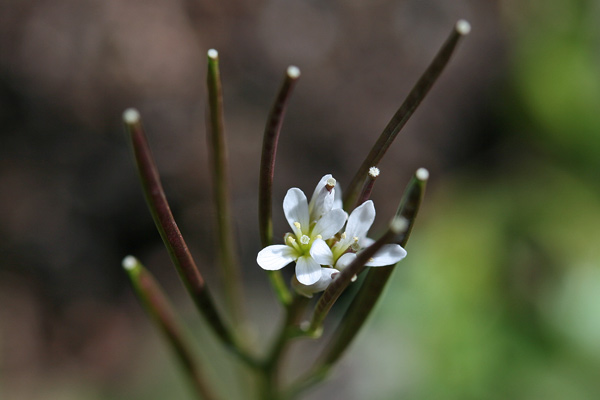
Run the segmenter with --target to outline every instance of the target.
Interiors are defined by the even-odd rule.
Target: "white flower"
[[[296,278],[300,284],[308,286],[317,284],[323,275],[321,264],[314,259],[312,247],[315,241],[331,239],[340,231],[347,219],[347,214],[340,208],[333,208],[335,196],[335,186],[336,182],[331,175],[326,175],[321,180],[316,188],[309,204],[303,192],[297,188],[291,188],[287,193],[284,199],[283,206],[285,216],[293,232],[285,235],[285,245],[272,245],[263,249],[258,253],[257,262],[262,269],[269,270],[278,270],[292,262],[296,261]]]
[[[375,209],[372,201],[368,200],[355,209],[351,214],[348,219],[345,232],[342,233],[340,239],[330,247],[325,240],[319,239],[315,240],[312,247],[311,252],[316,262],[323,265],[330,265],[339,270],[343,270],[346,267],[356,258],[356,254],[373,243],[372,239],[367,238],[367,233],[375,219]],[[364,265],[371,267],[393,265],[405,257],[407,253],[399,244],[386,244]]]
[[[336,277],[340,273],[337,269],[331,268],[321,268],[321,278],[315,283],[311,285],[307,285],[301,284],[294,276],[292,279],[292,287],[300,294],[308,298],[312,298],[314,293],[320,292],[325,290]]]

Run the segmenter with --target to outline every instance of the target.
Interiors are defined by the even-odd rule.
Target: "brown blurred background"
[[[434,230],[443,209],[460,221],[452,205],[465,203],[464,194],[501,197],[512,187],[511,178],[520,174],[528,191],[539,178],[523,176],[522,170],[540,169],[560,188],[554,176],[576,177],[579,187],[597,170],[597,116],[577,106],[598,100],[598,78],[589,73],[598,62],[598,33],[592,22],[599,12],[596,2],[554,2],[406,0],[336,1],[274,0],[257,1],[153,0],[142,1],[0,0],[0,399],[82,399],[189,398],[174,362],[142,313],[119,263],[125,255],[135,254],[160,278],[190,324],[200,324],[182,290],[145,206],[121,122],[122,110],[132,106],[140,109],[175,217],[216,293],[220,281],[213,267],[215,257],[204,126],[206,50],[218,48],[224,88],[232,192],[246,287],[255,319],[265,319],[263,310],[278,311],[263,274],[254,261],[259,247],[257,224],[257,175],[264,121],[287,65],[296,65],[303,71],[284,123],[275,173],[274,214],[276,235],[286,232],[280,205],[285,191],[294,185],[309,193],[322,175],[332,172],[343,187],[459,18],[469,19],[473,28],[443,75],[381,163],[382,174],[373,196],[377,206],[379,227],[393,213],[407,180],[418,167],[427,167],[432,175],[422,223]],[[392,334],[384,322],[370,335],[389,335],[400,350],[392,361],[381,359],[381,376],[372,378],[379,340],[373,343],[365,332],[330,383],[310,395],[312,399],[331,398],[334,387],[344,399],[379,398],[508,398],[538,398],[535,391],[483,396],[506,386],[501,382],[461,380],[438,384],[439,392],[425,390],[446,363],[453,372],[452,361],[424,357],[408,333]],[[551,246],[530,233],[523,235],[525,267],[517,270],[517,304],[528,304],[537,289],[519,278],[544,276],[548,263],[537,269],[528,257],[559,262],[545,251]],[[568,119],[569,105],[578,109],[574,145],[558,129],[573,126]],[[416,229],[413,236],[423,254],[433,254],[439,248],[423,239],[429,231]],[[598,186],[589,178],[589,209],[597,217]],[[485,223],[491,210],[472,207],[464,214]],[[413,259],[406,269],[419,269],[424,261],[408,249]],[[521,232],[518,218],[509,210],[512,233]],[[395,321],[394,311],[381,310],[381,321]],[[583,52],[582,63],[557,67]],[[415,291],[428,292],[418,282],[405,277]],[[389,296],[388,308],[408,299]],[[404,316],[419,315],[419,302]],[[600,393],[593,385],[584,395]],[[545,163],[526,164],[532,157]],[[511,208],[521,201],[510,197]],[[503,222],[503,212],[492,211]],[[260,321],[271,328],[275,321]]]

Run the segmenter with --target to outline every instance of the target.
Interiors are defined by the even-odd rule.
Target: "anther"
[[[331,191],[336,185],[336,180],[332,177],[326,181],[326,185],[325,187],[327,191],[331,192]]]

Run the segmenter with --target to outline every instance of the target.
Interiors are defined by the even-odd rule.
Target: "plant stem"
[[[359,168],[345,192],[344,205],[344,209],[349,212],[352,205],[354,204],[359,193],[361,184],[364,180],[370,167],[377,166],[380,161],[387,151],[399,132],[403,127],[423,100],[446,66],[461,38],[470,32],[470,28],[469,23],[461,19],[455,25],[449,36],[425,71],[410,92],[405,100],[392,118]]]
[[[387,267],[370,268],[361,287],[346,312],[340,324],[334,333],[320,360],[324,365],[333,365],[348,347],[362,327],[382,294],[395,266],[385,266]],[[406,229],[402,231],[396,240],[402,247],[406,246],[420,207],[425,191],[428,174],[427,170],[421,168],[414,175],[408,185],[400,202],[396,215],[408,222]]]
[[[317,360],[311,369],[293,385],[288,392],[290,399],[307,389],[317,384],[326,378],[331,368],[340,358],[362,328],[380,297],[393,271],[395,266],[370,268],[362,285],[344,315],[339,326],[337,327],[323,353]],[[398,235],[398,243],[404,247],[408,240],[422,201],[425,192],[426,182],[429,175],[426,169],[420,168],[415,174],[409,183],[398,208],[396,215],[408,221],[407,227]]]
[[[216,400],[217,398],[209,387],[202,373],[201,369],[192,355],[190,348],[184,338],[183,331],[178,322],[172,307],[160,286],[149,271],[144,268],[139,261],[132,256],[128,256],[123,261],[123,266],[127,272],[137,295],[147,312],[173,349],[195,391],[197,398],[207,400]]]
[[[129,109],[124,112],[124,121],[129,134],[139,176],[148,207],[161,237],[185,287],[197,308],[204,317],[215,334],[228,348],[242,359],[249,365],[257,365],[252,356],[242,349],[233,335],[224,323],[214,303],[202,276],[173,217],[161,183],[159,175],[144,132],[138,110]]]
[[[244,296],[242,292],[240,266],[233,231],[233,222],[231,210],[227,171],[227,151],[225,139],[223,103],[223,98],[218,59],[218,52],[212,48],[208,53],[207,85],[208,89],[207,137],[212,177],[214,201],[216,209],[216,224],[218,241],[216,245],[219,253],[220,268],[228,309],[235,324],[240,327],[244,324],[242,308]]]
[[[391,223],[385,234],[374,243],[362,251],[358,253],[354,261],[341,271],[338,277],[332,281],[318,301],[313,314],[308,332],[311,334],[319,331],[324,320],[331,308],[335,302],[350,283],[353,277],[359,274],[371,257],[372,257],[386,244],[391,242],[407,228],[407,223],[402,218],[396,217]]]
[[[308,304],[309,299],[299,295],[295,295],[286,310],[286,317],[277,334],[263,364],[263,369],[262,384],[260,398],[262,400],[274,400],[283,398],[280,390],[279,373],[281,369],[281,363],[291,340],[298,337],[307,335],[299,327],[300,321]]]
[[[300,70],[296,67],[290,66],[287,70],[282,84],[269,114],[263,138],[263,143],[259,175],[259,228],[262,248],[272,244],[272,187],[277,149],[280,132],[288,102],[296,82],[300,75]],[[284,305],[290,304],[291,300],[291,295],[287,287],[283,281],[280,271],[269,271],[268,274],[271,284],[280,302]]]

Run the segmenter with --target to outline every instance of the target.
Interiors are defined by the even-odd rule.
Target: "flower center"
[[[330,244],[332,250],[334,263],[344,254],[348,252],[357,253],[360,249],[359,241],[359,237],[353,236],[351,241],[346,240],[347,235],[345,231],[339,236],[340,240]]]
[[[309,253],[312,245],[313,239],[322,238],[320,234],[312,238],[308,235],[304,234],[298,237],[292,233],[287,233],[284,238],[284,242],[289,246],[295,249],[298,255],[299,256],[304,255]]]

